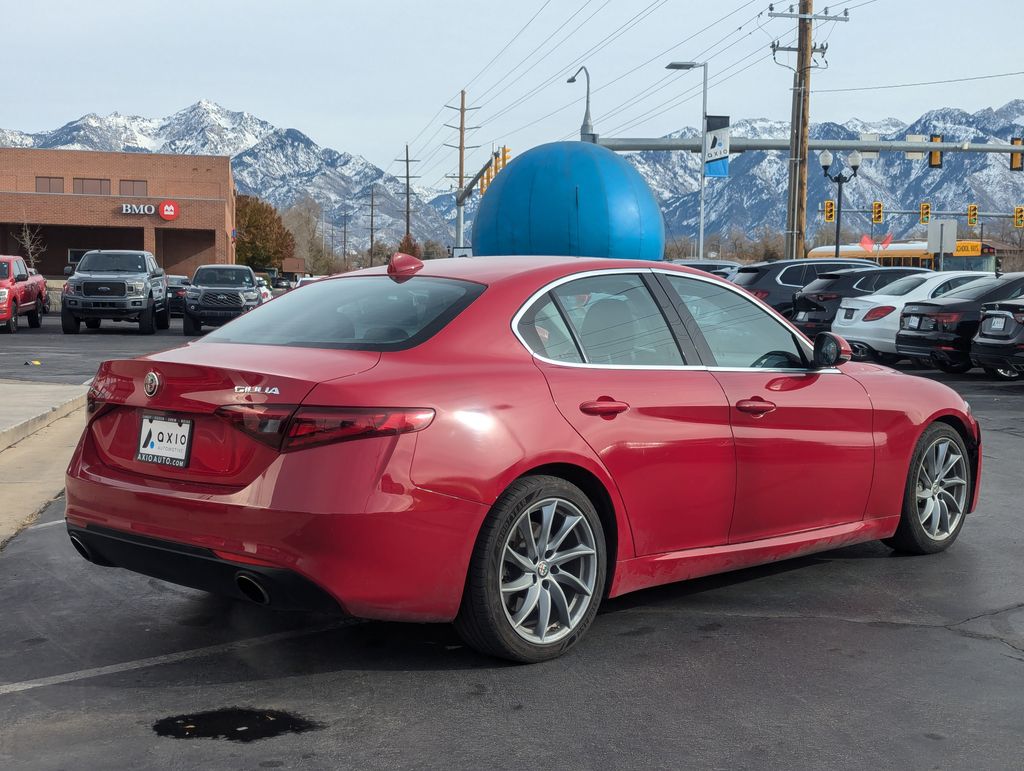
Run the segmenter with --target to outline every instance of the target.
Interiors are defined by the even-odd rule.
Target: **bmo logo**
[[[157,205],[157,213],[164,221],[172,221],[178,218],[180,211],[179,205],[176,201],[168,200],[164,200]]]
[[[158,214],[164,221],[172,221],[178,218],[180,211],[179,205],[176,201],[170,200],[165,200],[156,205],[150,204],[139,204],[125,203],[121,205],[121,214],[128,215],[142,216]]]

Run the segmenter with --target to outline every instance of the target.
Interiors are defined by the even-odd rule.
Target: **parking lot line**
[[[91,668],[42,678],[0,685],[0,696],[44,687],[157,666],[175,663],[208,656],[232,652],[270,643],[309,636],[339,628],[353,623],[352,619],[344,619],[334,622],[305,629],[282,632],[216,645],[188,650],[100,667]]]
[[[56,520],[52,521],[38,524],[30,526],[27,530],[35,530],[54,526],[56,525],[65,524],[65,520],[63,518]]]

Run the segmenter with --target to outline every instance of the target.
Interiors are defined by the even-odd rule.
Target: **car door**
[[[31,283],[27,280],[15,281],[13,285],[13,295],[16,299],[18,304],[19,314],[26,314],[31,307],[33,298],[30,297],[31,289]],[[26,264],[23,259],[18,258],[14,262],[14,276],[11,278],[21,278],[27,276],[28,272]]]
[[[728,397],[737,461],[736,500],[729,541],[738,543],[862,520],[873,476],[874,451],[872,429],[872,405],[862,385],[839,370],[813,371],[808,366],[812,351],[794,330],[759,304],[728,286],[687,276],[659,272],[659,278],[669,292],[710,371]]]
[[[559,411],[589,445],[613,477],[626,508],[637,554],[649,554],[726,544],[729,532],[736,468],[728,404],[719,382],[699,362],[677,316],[657,303],[652,292],[664,294],[648,273],[612,271],[560,280],[534,298],[517,317],[515,327],[520,338],[533,352]]]

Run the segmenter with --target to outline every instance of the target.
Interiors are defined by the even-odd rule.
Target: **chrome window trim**
[[[772,320],[794,335],[794,340],[805,349],[809,359],[813,359],[813,347],[798,331],[776,316],[775,311],[767,304],[738,287],[710,276],[705,277],[687,272],[645,267],[641,268],[614,268],[584,271],[561,277],[550,282],[529,296],[511,319],[511,331],[523,347],[535,359],[552,365],[573,368],[636,371],[703,371],[776,373],[794,375],[843,374],[837,367],[817,370],[804,368],[795,369],[783,368],[728,367],[700,365],[616,365],[558,361],[541,355],[532,349],[518,331],[518,326],[527,310],[544,295],[564,284],[579,279],[607,275],[626,274],[641,275],[645,273],[682,277],[715,285],[737,294],[745,300],[761,307]]]

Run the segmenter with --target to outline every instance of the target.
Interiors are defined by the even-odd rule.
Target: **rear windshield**
[[[740,268],[732,279],[733,283],[741,286],[754,284],[762,272],[762,268]]]
[[[843,277],[832,274],[824,274],[804,287],[802,291],[807,292],[814,292],[837,287],[841,285],[843,281]]]
[[[899,279],[883,287],[878,293],[890,296],[901,296],[907,294],[922,284],[927,280],[927,276],[911,276]]]
[[[144,254],[124,254],[95,252],[85,253],[78,265],[78,270],[84,272],[128,272],[141,273],[148,272]]]
[[[246,286],[250,287],[254,286],[253,274],[247,270],[227,268],[200,268],[196,272],[193,284],[200,286]]]
[[[204,341],[338,349],[388,351],[407,349],[424,342],[443,328],[485,290],[483,285],[465,281],[430,277],[417,277],[400,284],[386,276],[355,276],[314,282],[289,292],[208,334]]]
[[[181,285],[188,280],[186,276],[168,275],[167,278],[168,284],[173,286],[177,286]]]

